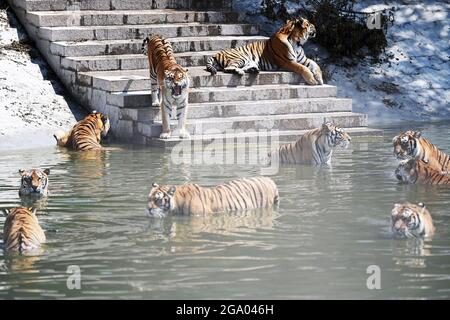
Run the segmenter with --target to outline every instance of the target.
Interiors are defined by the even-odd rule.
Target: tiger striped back
[[[297,141],[280,146],[277,150],[273,151],[268,155],[270,162],[279,161],[280,164],[308,164],[317,165],[329,163],[331,159],[333,148],[338,145],[346,148],[351,140],[351,137],[343,130],[338,126],[332,123],[328,122],[319,127],[311,130],[300,137]]]
[[[31,211],[31,208],[19,207],[11,209],[6,219],[3,230],[3,238],[5,251],[17,251],[21,252],[34,249],[40,247],[40,245],[46,241],[46,238],[44,232],[40,226],[37,218],[34,212]]]
[[[101,150],[102,148],[101,144],[100,144],[102,137],[106,136],[110,128],[110,122],[107,115],[93,111],[93,112],[80,121],[67,133],[57,134],[54,135],[58,145],[68,147],[78,151]]]
[[[235,180],[210,188],[200,186],[196,184],[187,184],[179,186],[169,186],[171,185],[159,186],[155,183],[150,192],[148,200],[148,208],[150,216],[164,216],[170,213],[188,215],[201,215],[221,212],[252,209],[257,208],[270,207],[279,202],[278,188],[271,178],[264,177],[254,177]]]
[[[422,161],[435,170],[440,171],[450,171],[450,155],[449,155],[442,151],[436,146],[421,136],[421,132],[410,130],[401,133],[393,138],[394,153],[395,157],[400,160],[406,160],[412,158]]]
[[[143,41],[142,48],[142,53],[149,56],[149,66],[150,76],[153,81],[159,80],[162,84],[165,70],[171,70],[178,65],[175,59],[172,46],[167,40],[159,36],[154,36],[148,37]]]
[[[450,172],[440,171],[437,170],[420,160],[413,159],[409,159],[409,160],[401,162],[395,171],[395,174],[398,180],[408,183],[413,184],[420,183],[418,184],[437,185],[450,185]]]

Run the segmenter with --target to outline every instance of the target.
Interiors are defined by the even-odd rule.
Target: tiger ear
[[[165,72],[165,77],[171,77],[171,72],[169,70],[165,70],[164,74]]]
[[[50,174],[50,168],[49,170],[48,168],[43,171],[46,175],[48,175]]]
[[[415,137],[413,138],[420,138],[422,134],[422,132],[420,131],[415,131],[413,136]]]
[[[331,131],[331,129],[332,123],[330,122],[324,122],[322,125],[322,129],[329,131]]]
[[[93,114],[97,114],[99,112],[96,110],[94,110],[90,113]]]
[[[19,169],[19,171],[18,171],[21,176],[23,176],[25,172],[25,170],[23,169]]]
[[[301,25],[301,27],[305,29],[306,28],[307,28],[309,24],[308,20],[300,18],[302,19],[300,19]]]
[[[4,216],[8,216],[10,214],[10,210],[8,209],[2,209],[1,211],[0,209],[0,214],[1,212]]]
[[[418,205],[419,206],[423,208],[425,208],[425,204],[421,202],[419,202]]]
[[[286,21],[286,25],[288,28],[288,32],[292,32],[295,27],[295,20],[288,20]]]
[[[172,196],[174,195],[176,191],[176,187],[174,186],[173,186],[169,189],[168,193],[171,197]]]
[[[158,184],[154,182],[152,185],[152,187],[156,188],[160,186]]]
[[[185,67],[184,72],[186,72],[187,74],[188,70],[187,67],[186,69]]]
[[[109,120],[108,116],[104,114],[102,114],[101,119],[104,124]]]

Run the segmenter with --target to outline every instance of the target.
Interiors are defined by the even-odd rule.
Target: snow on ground
[[[18,42],[26,43],[28,37],[11,13],[0,9],[0,150],[11,149],[31,148],[50,145],[56,145],[52,134],[59,129],[69,129],[83,114],[79,106],[68,99],[65,91],[45,62],[34,47],[27,53],[29,47]]]
[[[357,11],[372,12],[377,10],[394,7],[394,24],[387,30],[388,45],[385,53],[380,57],[383,62],[372,65],[370,57],[358,63],[347,59],[326,66],[330,76],[328,83],[338,86],[338,96],[352,98],[354,111],[369,114],[369,124],[394,122],[404,120],[437,120],[450,118],[450,39],[449,35],[450,19],[449,15],[450,5],[447,0],[442,1],[422,1],[408,0],[398,1],[362,0],[353,8]],[[240,11],[246,11],[249,15],[249,19],[260,26],[269,36],[281,22],[276,24],[260,16],[259,2],[252,0],[240,0],[234,7]],[[307,55],[325,57],[326,53],[311,43],[306,43],[305,48]],[[298,7],[297,1],[287,1],[288,11],[295,12]]]

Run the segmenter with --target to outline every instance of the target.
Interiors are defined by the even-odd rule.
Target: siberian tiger
[[[34,249],[40,247],[40,245],[46,241],[46,237],[44,232],[40,226],[34,210],[32,212],[32,208],[18,207],[6,212],[7,216],[3,230],[3,237],[4,249],[7,251],[17,251],[21,252]]]
[[[450,156],[440,150],[433,144],[421,136],[421,132],[409,130],[410,131],[403,132],[393,138],[394,153],[395,157],[400,160],[404,160],[413,158],[417,160],[420,160],[432,168],[439,171],[450,171]]]
[[[50,173],[50,169],[41,170],[37,169],[33,169],[29,170],[20,169],[19,172],[21,176],[21,184],[19,190],[19,196],[35,196],[40,197],[48,195],[48,182],[49,184],[48,176]]]
[[[317,165],[330,163],[332,154],[333,148],[339,145],[344,148],[347,148],[351,140],[349,134],[333,123],[326,122],[319,128],[313,129],[307,132],[294,142],[282,145],[276,150],[269,153],[269,163],[278,160],[280,164],[308,164]]]
[[[320,68],[317,63],[306,57],[302,45],[310,38],[315,37],[316,31],[315,26],[305,19],[301,18],[290,20],[267,40],[253,42],[241,47],[226,49],[209,58],[207,62],[207,70],[213,74],[217,74],[217,69],[242,75],[246,72],[250,72],[255,73],[261,71],[268,71],[282,69],[294,72],[302,76],[308,84],[314,85],[319,84],[323,84],[322,73]]]
[[[80,121],[68,132],[61,132],[54,134],[58,146],[71,148],[78,151],[101,150],[102,148],[100,143],[102,138],[106,136],[110,128],[110,122],[107,115],[93,111],[93,112]]]
[[[173,108],[176,104],[177,111],[178,125],[172,135],[177,136],[183,139],[191,137],[186,129],[186,121],[188,110],[188,92],[190,81],[187,73],[189,69],[185,69],[176,62],[171,44],[165,39],[158,36],[152,36],[145,39],[142,45],[142,53],[148,56],[149,63],[150,79],[155,82],[157,86],[156,90],[152,89],[152,106],[157,107],[161,106],[162,122],[163,129],[160,138],[167,139],[171,137],[170,120],[172,117]]]
[[[417,183],[421,184],[436,185],[450,185],[450,176],[445,172],[440,171],[436,170],[422,161],[422,160],[409,159],[409,160],[402,161],[396,169],[395,174],[398,180],[408,183],[413,184]]]
[[[391,229],[394,235],[397,236],[410,238],[417,237],[430,237],[434,235],[435,230],[430,212],[428,211],[423,203],[415,204],[405,203],[403,204],[395,204],[391,214]]]
[[[221,212],[252,209],[262,207],[270,207],[277,203],[279,198],[277,187],[271,178],[264,177],[256,177],[235,180],[212,187],[202,187],[196,184],[188,184],[176,186],[170,185],[159,186],[158,184],[154,183],[148,197],[148,211],[150,216],[159,217],[163,217],[170,213],[172,214],[193,215],[202,215]]]

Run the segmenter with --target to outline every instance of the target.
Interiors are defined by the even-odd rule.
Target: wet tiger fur
[[[305,19],[301,18],[298,19],[288,20],[285,25],[267,40],[253,42],[241,47],[226,49],[209,58],[207,62],[207,70],[212,74],[216,74],[218,70],[244,75],[245,72],[254,73],[261,71],[267,71],[283,69],[294,72],[302,76],[308,84],[314,85],[323,84],[322,72],[317,63],[306,57],[303,48],[303,44],[310,38],[315,37],[316,31],[315,26]]]
[[[159,217],[163,217],[170,213],[172,214],[193,215],[202,215],[221,212],[252,209],[262,207],[271,207],[278,202],[278,190],[276,185],[270,178],[264,177],[254,177],[235,180],[212,187],[202,187],[196,184],[188,184],[176,186],[168,185],[160,186],[154,183],[148,197],[148,211],[150,216]]]
[[[338,145],[346,149],[351,140],[349,134],[333,123],[327,122],[320,127],[307,132],[294,142],[282,145],[276,150],[269,153],[269,162],[279,161],[280,164],[308,164],[317,165],[330,163],[333,149]]]
[[[189,138],[190,135],[186,129],[186,121],[188,110],[188,91],[190,84],[189,78],[187,74],[188,70],[184,68],[176,62],[171,44],[164,38],[157,36],[152,36],[145,39],[142,45],[142,53],[148,56],[150,76],[151,82],[156,82],[156,90],[152,89],[152,106],[157,107],[161,106],[162,122],[163,129],[160,138],[167,139],[171,137],[170,120],[172,118],[173,108],[176,105],[178,124],[172,135],[182,138]]]
[[[4,249],[7,251],[16,251],[21,252],[38,248],[46,241],[46,236],[39,224],[35,212],[32,208],[18,207],[10,210],[7,215],[3,230],[3,237]]]
[[[433,144],[421,136],[421,132],[409,130],[410,131],[402,132],[393,138],[394,156],[400,160],[405,160],[413,158],[417,160],[420,160],[435,170],[440,171],[450,171],[450,156],[440,150]]]
[[[396,236],[411,238],[416,237],[429,237],[433,236],[435,229],[430,212],[427,209],[423,203],[415,204],[405,203],[403,204],[395,204],[391,214],[391,227],[392,233]]]
[[[93,111],[93,112],[80,121],[68,132],[59,132],[54,135],[58,146],[67,147],[77,151],[101,150],[102,148],[100,143],[102,138],[108,134],[110,127],[110,122],[107,115]]]
[[[21,176],[21,184],[19,190],[19,196],[33,196],[42,197],[48,195],[48,185],[49,181],[48,176],[50,173],[50,169],[41,170],[37,169],[26,170],[20,169],[19,172]]]
[[[396,169],[395,174],[398,180],[408,183],[413,184],[420,183],[418,184],[437,185],[450,185],[450,175],[446,172],[439,171],[434,169],[430,166],[422,161],[420,160],[411,159],[402,161]]]

